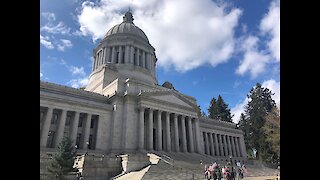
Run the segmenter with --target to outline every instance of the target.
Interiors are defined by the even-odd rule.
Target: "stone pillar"
[[[171,143],[170,128],[170,113],[168,112],[166,112],[166,143],[167,149],[166,149],[169,153],[171,150]]]
[[[54,147],[57,147],[61,140],[62,140],[64,133],[65,124],[66,120],[67,111],[62,109],[62,110],[58,126],[57,131],[57,136],[56,138]]]
[[[241,149],[242,157],[247,158],[246,149],[243,135],[240,135],[240,140],[239,138],[240,142],[240,145]]]
[[[229,157],[230,155],[233,156],[232,153],[230,140],[230,136],[226,136],[227,138],[228,147],[229,153]]]
[[[227,139],[227,135],[224,135],[224,143],[225,155],[228,156],[229,156],[228,149]]]
[[[235,157],[236,157],[236,154],[234,141],[232,136],[229,138],[231,138],[230,142],[231,140],[232,152],[232,156]]]
[[[220,143],[219,142],[220,152],[220,156],[224,156],[223,147],[221,134],[219,134],[218,138],[219,136],[219,141]]]
[[[126,45],[125,48],[125,57],[124,62],[125,64],[129,64],[130,62],[129,56],[130,50],[130,49],[129,45]]]
[[[106,51],[104,59],[104,64],[108,64],[106,63],[109,62],[109,55],[110,51],[109,47],[105,47],[105,53]]]
[[[145,58],[146,60],[145,55],[145,51],[142,51],[142,67],[145,68],[146,68],[146,65]]]
[[[119,53],[118,60],[118,64],[121,64],[122,60],[122,46],[119,46]]]
[[[197,153],[202,153],[200,145],[200,136],[199,123],[199,119],[195,118],[194,117],[195,127],[195,132],[196,142],[195,140],[196,145]]]
[[[148,147],[149,150],[153,150],[153,109],[150,108],[149,115],[148,131],[149,132]]]
[[[233,139],[235,147],[235,157],[238,157],[239,155],[238,150],[238,146],[237,148],[238,144],[236,141],[236,137],[233,137]]]
[[[213,139],[213,135],[211,132],[209,135],[211,150],[212,150],[212,154],[210,155],[215,156],[215,152]]]
[[[80,113],[79,112],[75,112],[74,118],[72,124],[71,130],[70,133],[70,137],[73,142],[72,143],[74,146],[76,143],[77,132],[78,128],[79,118]]]
[[[139,150],[145,149],[144,148],[144,109],[145,109],[144,107],[140,107],[139,118],[139,130],[138,128],[139,136],[139,148],[138,146]]]
[[[239,141],[239,137],[236,137],[235,140],[236,140],[236,144],[238,155],[238,157],[242,157],[241,152],[240,144]]]
[[[130,48],[130,64],[134,64],[134,48],[132,45]]]
[[[158,110],[158,114],[156,115],[158,115],[157,120],[157,149],[158,151],[162,151],[162,130],[161,115],[162,111],[160,110]]]
[[[205,143],[205,150],[207,155],[210,155],[209,146],[208,136],[207,132],[204,133]]]
[[[140,66],[140,58],[139,57],[140,53],[140,49],[137,48],[136,61],[137,59],[137,66]]]
[[[86,121],[85,126],[85,128],[83,142],[83,147],[84,149],[88,148],[87,146],[87,142],[89,142],[90,130],[91,120],[92,114],[89,114],[88,112]]]
[[[40,139],[40,146],[42,147],[46,147],[47,140],[48,138],[48,134],[50,127],[53,111],[53,108],[52,107],[48,107],[48,108],[45,119],[43,123],[42,131]]]
[[[115,60],[115,52],[116,54],[115,50],[115,46],[111,47],[112,50],[111,51],[111,63],[115,64],[113,63],[117,62]]]
[[[181,119],[182,133],[182,148],[183,152],[187,152],[187,148],[186,135],[186,131],[185,120],[185,116],[183,115],[181,115]]]
[[[176,152],[180,152],[179,147],[179,138],[178,127],[178,123],[177,114],[174,114],[174,126],[175,132],[173,133],[175,133],[174,137],[175,143],[175,150]]]
[[[218,138],[216,133],[214,133],[214,137],[215,147],[215,151],[217,156],[220,156],[220,153],[218,147],[219,149],[218,139],[216,138]]]
[[[188,117],[188,130],[189,134],[188,141],[190,153],[193,153],[194,151],[193,135],[192,126],[192,121],[191,117]]]

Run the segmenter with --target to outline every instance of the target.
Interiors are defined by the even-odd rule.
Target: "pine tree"
[[[63,180],[67,179],[64,177],[70,172],[75,172],[76,170],[77,169],[73,168],[74,162],[76,156],[76,152],[75,148],[72,144],[72,143],[71,139],[66,136],[64,136],[62,140],[59,144],[58,147],[57,152],[53,157],[47,169],[51,174],[53,179]]]
[[[210,103],[210,106],[208,110],[209,114],[209,118],[216,119],[223,121],[232,122],[232,118],[230,110],[228,107],[228,106],[224,101],[220,95],[219,95],[217,100],[214,98],[213,97]]]
[[[248,95],[249,101],[245,108],[245,114],[246,118],[240,120],[241,122],[240,128],[247,134],[245,138],[247,149],[249,152],[253,149],[257,149],[257,158],[262,160],[266,160],[270,155],[270,147],[266,140],[264,132],[262,129],[265,123],[265,118],[268,113],[275,107],[275,103],[271,96],[272,92],[267,88],[263,88],[260,83],[257,83],[255,87],[251,89]]]

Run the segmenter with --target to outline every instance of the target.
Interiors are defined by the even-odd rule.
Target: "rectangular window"
[[[48,133],[47,146],[45,147],[52,148],[53,147],[53,143],[55,132],[56,131],[49,131]]]
[[[93,135],[90,134],[89,139],[89,144],[88,149],[93,149]]]
[[[95,120],[96,119],[91,119],[91,121],[90,128],[94,128]]]
[[[78,127],[82,127],[83,123],[83,117],[81,117],[80,116],[79,121]]]
[[[116,63],[119,63],[119,52],[116,52]]]
[[[57,113],[53,113],[52,119],[51,120],[51,124],[56,124],[57,123],[58,115]]]
[[[80,145],[81,139],[81,134],[79,133],[78,135],[77,133],[76,144],[79,149]]]
[[[68,126],[70,125],[71,117],[71,115],[67,115],[67,116],[66,120],[65,125]]]

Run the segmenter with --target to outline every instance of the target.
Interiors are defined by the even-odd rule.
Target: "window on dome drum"
[[[124,64],[125,54],[125,52],[122,52],[122,54],[121,63]]]
[[[79,121],[78,127],[82,127],[83,123],[83,117],[81,117],[80,116]]]
[[[47,144],[46,147],[51,148],[53,147],[53,143],[55,132],[56,131],[49,131],[48,134]]]
[[[81,137],[81,133],[78,133],[76,139],[76,143],[77,147],[80,147]]]
[[[133,56],[134,61],[134,65],[137,65],[136,54],[135,52]]]
[[[58,115],[57,113],[53,113],[52,119],[51,120],[51,124],[56,124],[57,123]]]
[[[67,115],[67,116],[66,120],[65,125],[68,126],[70,125],[71,117],[71,115]]]
[[[116,52],[116,63],[119,63],[119,52]]]

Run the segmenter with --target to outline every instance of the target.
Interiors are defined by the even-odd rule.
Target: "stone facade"
[[[232,156],[236,159],[247,159],[242,131],[236,129],[235,124],[197,117],[197,106],[195,98],[185,95],[173,89],[168,89],[157,84],[156,73],[156,64],[157,60],[154,49],[149,42],[143,31],[134,25],[131,12],[127,12],[122,23],[110,29],[97,47],[93,50],[94,58],[92,72],[85,90],[78,89],[40,81],[40,148],[41,152],[53,151],[64,135],[70,136],[79,150],[107,154],[117,154],[154,151],[163,152],[197,153],[217,157],[227,157]]]

